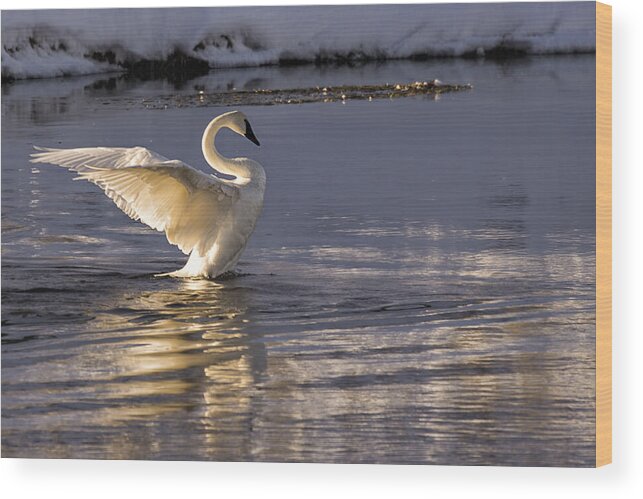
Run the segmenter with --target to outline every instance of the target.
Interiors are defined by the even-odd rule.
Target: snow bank
[[[119,70],[141,61],[165,61],[174,54],[205,62],[212,68],[254,66],[292,62],[348,61],[403,58],[481,56],[502,52],[537,54],[592,52],[595,48],[595,12],[593,2],[534,3],[347,6],[147,9],[3,11],[2,16],[2,78],[29,78],[87,74]]]

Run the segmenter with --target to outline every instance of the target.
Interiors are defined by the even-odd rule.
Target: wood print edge
[[[596,9],[596,386],[596,467],[612,463],[612,297],[611,280],[612,250],[611,246],[612,190],[612,23],[612,6],[596,2]]]

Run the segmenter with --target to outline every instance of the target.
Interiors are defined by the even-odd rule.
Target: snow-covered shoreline
[[[497,54],[560,54],[593,52],[595,48],[595,12],[593,2],[569,2],[561,3],[456,4],[290,7],[70,10],[2,11],[2,77],[12,79],[40,78],[98,73],[123,70],[141,65],[155,64],[170,70],[178,64],[200,64],[205,68],[241,67],[300,62],[357,62],[367,60],[466,56],[481,57]]]

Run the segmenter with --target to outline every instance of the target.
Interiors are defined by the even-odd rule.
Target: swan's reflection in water
[[[30,410],[26,418],[34,418],[34,428],[47,429],[35,437],[47,441],[42,454],[50,457],[149,458],[158,455],[169,459],[175,449],[198,448],[197,454],[207,458],[207,449],[217,449],[216,458],[225,457],[225,449],[229,447],[239,454],[239,436],[246,432],[252,401],[251,394],[266,365],[266,351],[259,335],[249,336],[247,332],[248,290],[230,281],[219,284],[207,281],[166,279],[153,284],[160,288],[110,299],[110,306],[97,314],[85,333],[70,336],[64,351],[38,363],[37,383],[30,383]],[[183,440],[178,447],[172,443],[175,438]],[[23,419],[19,426],[32,425]],[[176,437],[171,436],[172,427],[176,427]]]

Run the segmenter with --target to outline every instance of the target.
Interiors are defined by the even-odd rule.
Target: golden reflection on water
[[[257,317],[256,289],[246,288],[236,280],[220,282],[153,280],[149,290],[112,296],[82,334],[73,335],[67,340],[67,358],[40,362],[31,376],[38,376],[43,388],[30,390],[31,409],[19,425],[46,427],[49,439],[40,454],[51,457],[146,458],[195,458],[219,460],[249,460],[426,462],[496,462],[511,464],[511,454],[499,457],[494,443],[519,435],[548,439],[548,452],[564,460],[573,430],[591,431],[591,420],[583,412],[591,395],[591,359],[584,354],[585,347],[568,346],[564,354],[546,347],[555,335],[572,333],[577,340],[584,329],[582,307],[575,315],[573,301],[514,304],[501,300],[437,304],[428,308],[406,306],[378,313],[371,308],[331,317],[283,313]],[[511,450],[522,464],[537,463],[540,455],[519,447]],[[386,325],[387,316],[414,324],[403,334],[395,334],[396,324]],[[377,316],[381,323],[363,329],[356,326]],[[285,332],[297,323],[297,335]],[[84,434],[91,440],[80,445]]]
[[[243,329],[247,324],[246,290],[234,286],[199,280],[184,280],[162,283],[165,289],[110,298],[110,305],[97,315],[79,340],[71,340],[67,353],[73,357],[61,363],[48,362],[39,366],[39,376],[47,385],[46,393],[41,393],[43,408],[52,406],[52,401],[76,400],[66,412],[50,411],[45,417],[53,433],[67,427],[70,413],[75,415],[78,425],[107,429],[122,427],[136,421],[150,423],[171,413],[180,420],[182,413],[194,418],[194,411],[200,411],[201,431],[207,437],[198,447],[221,448],[214,442],[218,421],[232,413],[248,413],[249,396],[243,395],[253,383],[256,370],[265,364],[265,349],[261,343],[252,343]],[[102,440],[100,446],[89,453],[95,457],[134,458],[152,453],[159,437],[145,436],[146,428],[140,428],[140,435],[118,434]],[[71,450],[54,442],[44,451],[49,456],[66,457]],[[74,380],[86,380],[85,384],[75,385]],[[91,411],[84,410],[83,403],[91,405]],[[132,447],[132,437],[139,443]]]
[[[389,302],[385,308],[366,303],[343,308],[302,310],[308,292],[315,292],[304,285],[281,289],[278,278],[270,276],[271,292],[268,302],[259,276],[248,280],[238,278],[219,282],[143,278],[119,293],[106,293],[101,303],[88,304],[95,317],[80,330],[56,338],[54,350],[66,355],[47,358],[39,345],[36,361],[21,378],[37,380],[18,403],[30,408],[19,421],[3,423],[7,427],[46,427],[46,443],[38,452],[49,457],[184,458],[222,460],[250,460],[505,463],[538,464],[542,456],[529,447],[516,447],[504,456],[496,453],[515,438],[524,439],[562,464],[575,457],[567,452],[571,441],[592,431],[591,411],[593,359],[587,346],[593,342],[586,301],[562,295],[468,299],[445,295],[430,302]],[[582,260],[566,254],[558,260],[461,254],[456,266],[487,279],[505,266],[529,275],[537,268],[586,281]],[[326,276],[317,274],[325,289],[350,289],[352,277],[338,271]],[[418,270],[415,280],[431,278]]]

